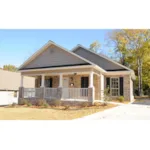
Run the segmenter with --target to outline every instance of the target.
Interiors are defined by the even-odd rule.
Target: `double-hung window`
[[[119,96],[120,95],[119,92],[120,91],[119,88],[119,78],[110,78],[110,91],[112,96]]]

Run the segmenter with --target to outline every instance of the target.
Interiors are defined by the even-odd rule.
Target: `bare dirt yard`
[[[5,107],[0,107],[0,120],[70,120],[78,118],[92,114],[98,112],[111,108],[117,106],[115,105],[109,104],[106,106],[93,106],[85,108],[77,108],[79,109],[69,108],[68,110],[64,110],[59,108],[34,108],[22,106],[17,106],[13,108]]]

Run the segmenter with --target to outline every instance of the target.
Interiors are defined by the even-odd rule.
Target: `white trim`
[[[64,72],[63,75],[75,75],[73,74],[77,73],[77,75],[81,75],[84,74],[82,75],[86,74],[89,75],[90,72]],[[44,73],[46,77],[47,76],[59,76],[60,73]],[[25,76],[41,76],[42,74],[43,73],[39,74],[38,74],[34,73],[36,74],[28,74]]]
[[[114,71],[112,72],[107,72],[103,74],[108,75],[121,75],[119,76],[124,75],[130,75],[132,73],[128,71]]]
[[[86,62],[88,62],[90,64],[95,65],[95,64],[88,60],[74,53],[59,45],[50,41],[50,42],[47,43],[41,48],[30,57],[18,68],[20,69],[31,62],[33,60],[39,55],[46,50],[47,47],[51,45],[55,45],[55,46],[60,48],[60,49],[65,51],[83,60]]]
[[[20,72],[24,72],[37,71],[43,71],[52,70],[56,70],[69,69],[74,69],[78,68],[76,69],[81,68],[89,68],[90,67],[91,68],[95,66],[91,65],[86,65],[84,66],[76,66],[66,67],[62,67],[50,68],[46,68],[34,69],[20,70],[18,71]]]

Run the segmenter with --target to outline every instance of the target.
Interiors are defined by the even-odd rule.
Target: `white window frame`
[[[120,82],[119,77],[110,77],[110,93],[112,97],[115,97],[120,96]],[[118,79],[118,88],[113,88],[111,87],[112,83],[111,79],[112,80],[113,79]],[[118,95],[117,96],[113,96],[112,93],[112,89],[118,89]]]

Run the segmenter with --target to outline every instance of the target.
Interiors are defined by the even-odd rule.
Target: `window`
[[[81,77],[81,88],[88,88],[88,83],[89,85],[88,81],[89,81],[88,77]]]
[[[52,80],[53,82],[52,78],[48,78],[50,79],[46,79],[45,82],[45,86],[51,88],[52,88]]]
[[[110,87],[111,95],[114,96],[119,96],[119,78],[110,78],[111,80],[110,79],[111,83],[110,81]]]

